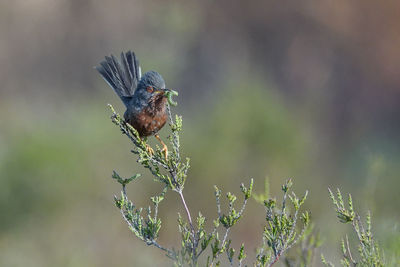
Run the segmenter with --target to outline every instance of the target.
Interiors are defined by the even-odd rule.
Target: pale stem
[[[194,227],[192,221],[191,215],[184,198],[183,193],[182,191],[178,191],[178,192],[180,196],[186,212],[188,219],[192,232],[193,238],[195,234],[195,232]]]

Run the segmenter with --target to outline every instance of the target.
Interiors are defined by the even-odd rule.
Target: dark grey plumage
[[[160,89],[164,89],[165,87],[165,82],[163,78],[158,72],[154,71],[149,71],[147,72],[146,72],[139,82],[137,90],[145,89],[149,86],[153,86],[155,88]]]
[[[165,83],[163,78],[158,72],[154,71],[147,71],[141,78],[138,85],[136,90],[133,96],[130,100],[130,104],[131,105],[127,106],[128,110],[133,109],[137,109],[135,110],[141,109],[148,105],[149,99],[153,96],[153,92],[149,92],[147,89],[149,86],[159,90],[165,88]]]
[[[165,154],[165,158],[167,161],[168,149],[164,142],[159,137],[157,133],[165,125],[168,118],[167,111],[167,102],[174,103],[171,99],[171,94],[177,95],[177,92],[165,88],[165,82],[161,75],[155,71],[148,71],[141,77],[140,67],[135,55],[133,52],[129,51],[126,53],[121,53],[121,58],[120,63],[114,56],[106,57],[96,68],[104,79],[122,100],[126,107],[124,115],[124,120],[137,130],[140,137],[145,137],[153,135],[160,141],[163,147],[161,151]],[[151,153],[152,149],[148,151]]]
[[[104,61],[100,62],[100,66],[96,66],[96,68],[104,79],[113,89],[127,107],[136,89],[140,79],[140,68],[139,63],[134,53],[134,52],[129,51],[125,53],[121,52],[121,64],[112,54],[111,57],[106,56]]]

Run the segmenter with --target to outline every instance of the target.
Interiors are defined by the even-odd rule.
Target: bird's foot
[[[163,145],[163,149],[162,147],[161,153],[164,154],[166,162],[167,160],[168,162],[168,148],[164,143]]]
[[[163,147],[161,151],[162,154],[164,154],[166,162],[167,160],[168,162],[168,148],[166,144],[162,141],[158,134],[156,134],[155,137],[161,144]]]
[[[146,144],[146,151],[150,154],[148,155],[153,156],[154,155],[154,151],[152,147],[150,145]]]

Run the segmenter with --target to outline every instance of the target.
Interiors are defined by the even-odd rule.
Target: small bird
[[[138,131],[140,137],[146,138],[153,134],[163,147],[162,151],[167,161],[168,153],[168,149],[164,142],[159,137],[158,132],[165,124],[168,118],[166,106],[168,100],[171,100],[172,95],[177,95],[177,92],[165,88],[165,82],[161,75],[155,71],[148,71],[141,77],[141,69],[134,52],[129,51],[125,53],[122,51],[120,63],[112,54],[111,57],[106,56],[104,60],[96,68],[104,79],[120,98],[126,107],[123,119]],[[147,149],[150,154],[154,153],[151,147],[147,145]]]

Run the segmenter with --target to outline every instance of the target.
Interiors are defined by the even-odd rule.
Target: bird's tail
[[[121,62],[119,62],[112,54],[111,57],[106,56],[104,61],[100,62],[100,66],[96,66],[96,68],[104,79],[113,89],[125,104],[127,102],[125,101],[133,95],[139,81],[141,77],[141,73],[139,63],[134,53],[134,52],[129,51],[125,53],[121,52]]]

